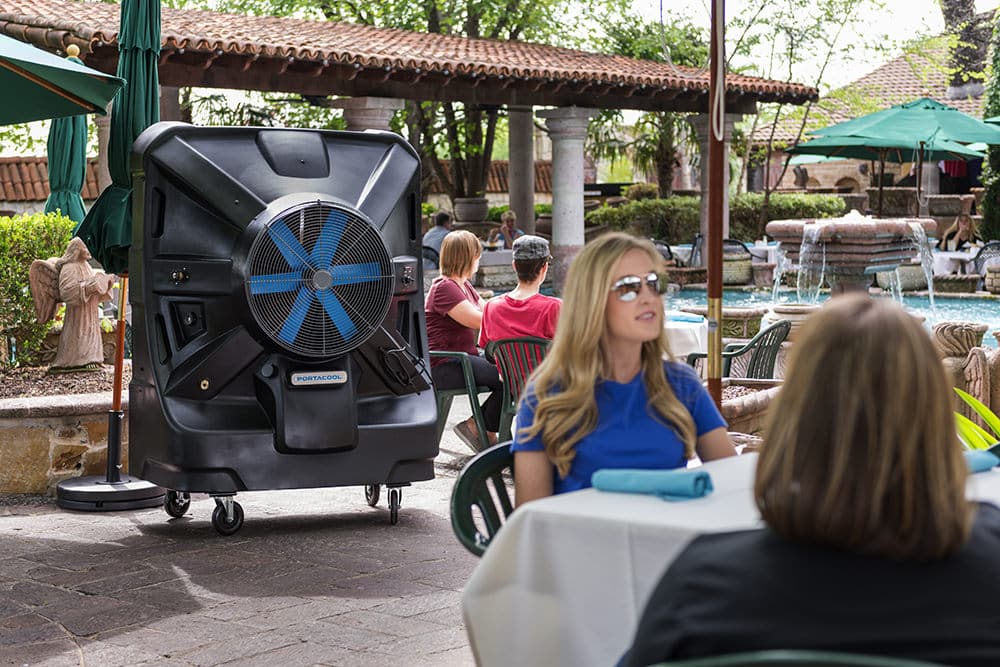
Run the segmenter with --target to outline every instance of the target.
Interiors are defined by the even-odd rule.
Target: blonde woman
[[[533,375],[517,415],[518,427],[513,444],[517,505],[537,498],[589,487],[592,473],[601,468],[668,469],[682,467],[695,455],[710,460],[736,454],[721,416],[695,373],[687,365],[669,360],[658,274],[663,260],[650,242],[620,233],[609,233],[586,245],[571,266],[566,279],[559,324],[547,356]]]
[[[945,232],[937,245],[937,249],[945,251],[959,251],[974,246],[980,245],[984,243],[973,219],[968,215],[962,214],[955,221]]]
[[[515,240],[525,234],[522,230],[518,229],[516,225],[516,215],[513,210],[508,210],[501,214],[501,222],[500,227],[491,231],[488,236],[488,242],[500,242],[500,247],[508,248],[512,248]]]
[[[430,350],[458,351],[470,354],[476,385],[489,387],[492,391],[482,408],[490,442],[495,442],[502,405],[502,385],[496,366],[479,355],[476,345],[476,334],[481,325],[483,302],[469,279],[477,272],[482,250],[479,239],[467,230],[451,231],[442,239],[440,255],[440,274],[433,282],[425,298],[426,328]],[[435,358],[432,362],[431,374],[435,386],[446,389],[464,388],[465,384],[461,366],[457,360]],[[454,432],[475,452],[480,448],[478,430],[472,417],[454,427]]]
[[[1000,637],[981,629],[1000,626],[1000,508],[966,502],[968,469],[956,436],[950,385],[931,340],[917,320],[890,301],[855,295],[835,298],[804,324],[779,395],[768,411],[767,437],[758,461],[753,495],[767,529],[709,535],[696,539],[670,566],[649,601],[625,665],[643,665],[692,656],[769,649],[835,650],[921,659],[951,665],[1000,665]]]

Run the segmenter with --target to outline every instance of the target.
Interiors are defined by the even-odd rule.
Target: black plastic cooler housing
[[[130,266],[134,370],[129,388],[129,472],[172,490],[218,494],[255,490],[382,484],[396,485],[432,478],[437,447],[435,399],[429,386],[420,255],[420,161],[410,145],[391,132],[345,132],[262,128],[199,127],[178,123],[159,123],[144,131],[132,147],[133,227]],[[381,276],[385,297],[339,296],[348,312],[364,309],[379,313],[379,322],[358,321],[358,333],[346,352],[308,354],[281,344],[254,315],[248,283],[255,278],[249,257],[255,240],[290,211],[318,206],[364,222],[378,233],[366,236],[384,245],[389,277]],[[337,254],[353,251],[346,242],[338,245]]]

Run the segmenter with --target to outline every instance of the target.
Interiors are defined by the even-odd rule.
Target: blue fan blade
[[[281,293],[293,291],[303,285],[303,277],[299,271],[285,273],[261,275],[251,277],[249,283],[249,287],[251,295]]]
[[[347,216],[342,212],[335,209],[330,212],[323,226],[319,237],[312,250],[311,257],[314,267],[322,269],[330,266],[347,223]]]
[[[275,243],[276,246],[292,269],[299,269],[306,265],[308,258],[308,254],[299,242],[294,233],[282,221],[268,226],[267,230],[270,237]]]
[[[313,299],[313,291],[303,286],[299,291],[295,301],[287,318],[278,335],[279,338],[287,343],[292,344],[295,340],[306,317]]]
[[[344,309],[335,295],[330,290],[324,290],[316,293],[321,304],[332,322],[340,334],[345,340],[351,337],[356,331],[356,326]]]
[[[373,282],[382,278],[381,269],[377,263],[364,263],[362,264],[350,264],[331,267],[330,272],[333,279],[333,285],[343,285]]]

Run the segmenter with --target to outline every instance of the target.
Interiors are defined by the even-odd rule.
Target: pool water
[[[925,326],[929,329],[933,324],[944,321],[971,321],[986,324],[990,327],[984,337],[984,346],[997,347],[997,341],[993,334],[1000,331],[1000,299],[984,298],[958,298],[935,295],[935,307],[931,308],[928,296],[903,296],[903,304],[906,309],[925,318]],[[766,307],[772,304],[772,294],[770,290],[752,292],[740,290],[723,290],[723,307]],[[705,307],[707,303],[706,292],[698,289],[683,289],[679,292],[664,298],[665,308],[672,310],[679,310],[686,307]],[[780,294],[779,303],[792,303],[796,301],[794,290]],[[825,301],[830,295],[821,293],[820,302]],[[887,295],[872,298],[892,298]]]

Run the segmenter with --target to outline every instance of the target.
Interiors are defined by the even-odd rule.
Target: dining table
[[[708,496],[680,502],[667,501],[651,495],[607,492],[587,489],[533,501],[516,509],[493,539],[465,587],[462,598],[463,613],[472,651],[479,666],[540,665],[550,666],[613,665],[629,647],[648,597],[670,564],[694,538],[702,534],[762,528],[762,521],[753,499],[752,487],[758,454],[752,453],[705,463],[700,468],[710,473],[714,489]],[[967,497],[1000,505],[1000,467],[968,477]]]
[[[684,361],[690,352],[707,352],[708,331],[706,319],[701,316],[681,311],[673,311],[667,310],[664,317],[664,328],[666,332],[670,350],[676,359]]]
[[[976,256],[978,249],[973,249],[969,250],[957,251],[946,251],[934,250],[932,254],[934,275],[960,273],[968,273],[973,272],[971,265]]]

